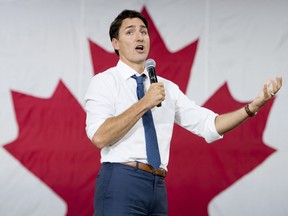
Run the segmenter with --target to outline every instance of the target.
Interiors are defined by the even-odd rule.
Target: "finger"
[[[276,77],[276,80],[273,80],[273,93],[272,91],[273,95],[273,96],[279,91],[282,86],[282,77]]]
[[[275,80],[271,80],[272,87],[270,93],[273,94],[274,97],[274,93],[275,95],[278,89],[278,87],[276,86],[278,86]]]
[[[269,93],[274,91],[273,87],[274,89],[273,85],[274,87],[273,81],[274,80],[270,79],[265,83],[265,91],[267,94],[267,95],[271,94]]]
[[[282,77],[276,77],[277,85],[279,89],[282,87]]]
[[[270,85],[271,85],[270,81],[266,83],[265,82],[263,89],[264,97],[266,98],[270,98],[271,97],[270,92],[271,92],[270,89]]]

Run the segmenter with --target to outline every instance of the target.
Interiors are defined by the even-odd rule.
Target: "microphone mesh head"
[[[156,66],[156,62],[152,59],[147,59],[145,64],[147,69],[152,68],[150,67],[155,67]]]

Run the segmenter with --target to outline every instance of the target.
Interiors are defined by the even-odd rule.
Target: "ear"
[[[112,44],[112,45],[115,50],[119,50],[119,44],[117,39],[116,38],[112,38],[112,42],[111,40]]]

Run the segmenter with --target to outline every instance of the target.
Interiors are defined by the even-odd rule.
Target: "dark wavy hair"
[[[110,40],[112,41],[113,38],[119,39],[119,30],[121,26],[124,19],[128,18],[132,19],[133,18],[138,18],[142,20],[147,29],[148,29],[148,22],[144,16],[139,12],[134,10],[126,10],[128,9],[124,10],[114,19],[115,20],[111,23],[109,31]],[[119,56],[119,51],[114,49],[116,54]]]

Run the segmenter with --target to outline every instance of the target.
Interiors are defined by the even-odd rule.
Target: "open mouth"
[[[137,45],[135,49],[138,51],[142,51],[141,52],[144,50],[144,46],[142,45],[138,45],[138,47]]]

